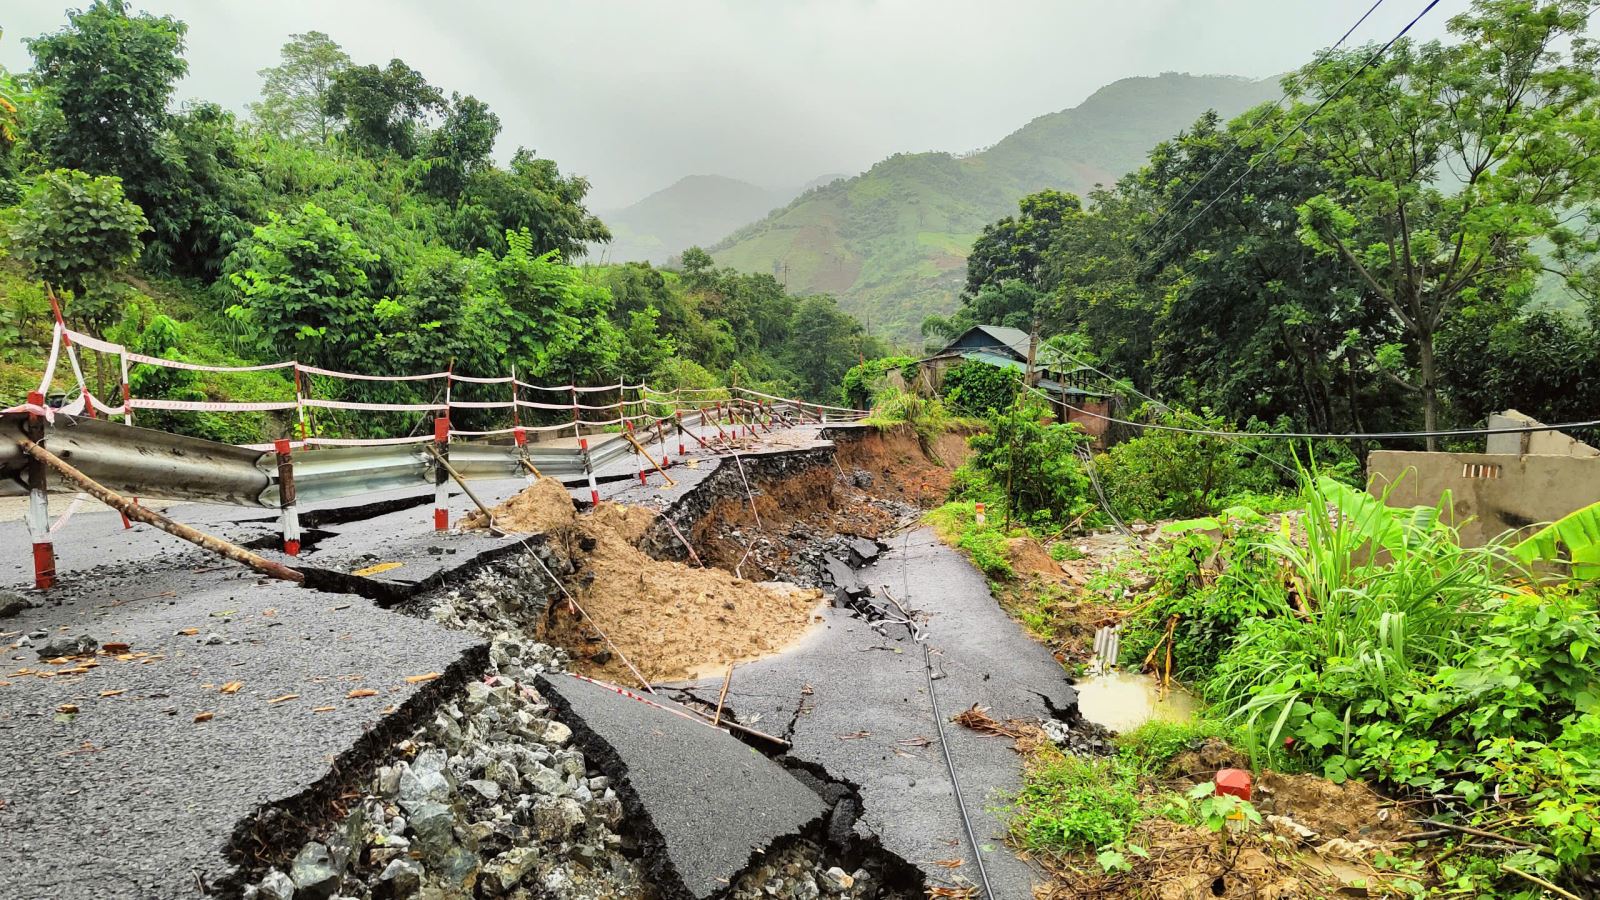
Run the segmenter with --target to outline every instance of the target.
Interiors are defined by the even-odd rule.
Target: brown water
[[[1201,703],[1194,695],[1175,687],[1163,692],[1156,678],[1149,675],[1114,671],[1081,678],[1075,686],[1079,696],[1079,710],[1086,719],[1118,732],[1127,732],[1151,720],[1180,722],[1192,720],[1201,709]]]

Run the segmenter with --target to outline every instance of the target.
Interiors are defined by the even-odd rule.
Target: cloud
[[[241,109],[257,95],[257,69],[273,64],[289,33],[325,30],[358,61],[381,63],[399,56],[442,88],[477,95],[498,112],[504,125],[500,156],[523,144],[592,179],[597,206],[620,206],[689,174],[723,174],[774,187],[798,184],[825,172],[855,172],[898,150],[967,150],[993,143],[1038,115],[1074,105],[1116,78],[1170,71],[1268,76],[1296,67],[1345,31],[1367,4],[1286,3],[1281,0],[807,0],[586,0],[582,2],[489,3],[484,0],[346,0],[340,3],[282,0],[270,4],[218,3],[205,0],[135,0],[135,6],[188,21],[190,73],[180,92]],[[29,63],[19,39],[64,25],[61,8],[35,3],[8,14],[0,64],[21,69]],[[1386,40],[1417,11],[1386,3],[1352,40]],[[1418,30],[1425,37],[1440,34],[1451,10],[1442,5]]]

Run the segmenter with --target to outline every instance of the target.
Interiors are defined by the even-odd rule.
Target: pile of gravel
[[[800,840],[765,856],[741,875],[728,893],[729,900],[769,900],[774,897],[789,900],[816,900],[820,898],[843,900],[912,900],[924,896],[917,888],[889,886],[883,872],[873,875],[869,866],[860,866],[849,872],[829,859],[831,854],[819,844],[808,840]]]
[[[570,746],[571,729],[550,716],[550,707],[531,684],[534,674],[563,669],[567,660],[560,650],[498,633],[491,643],[491,672],[481,681],[470,682],[463,697],[440,708],[433,721],[399,744],[394,761],[379,767],[346,817],[319,840],[304,844],[287,868],[271,870],[245,893],[256,900],[328,900],[333,897],[390,900],[419,896],[533,897],[555,896],[585,900],[644,895],[641,871],[624,851],[622,803],[605,777],[590,773],[583,755]]]

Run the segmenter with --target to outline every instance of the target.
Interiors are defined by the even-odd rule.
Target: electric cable
[[[1178,200],[1168,205],[1158,218],[1143,230],[1140,240],[1147,238],[1192,196],[1195,191],[1230,158],[1235,154],[1241,145],[1236,140],[1227,150],[1207,171],[1200,176]],[[1319,65],[1335,52],[1381,5],[1385,0],[1376,0],[1360,18],[1332,45],[1322,51],[1312,65]],[[1286,92],[1273,105],[1271,111],[1276,111],[1281,108],[1281,104],[1305,85],[1303,76],[1292,92]],[[1248,127],[1252,131],[1260,125],[1271,112],[1264,110]]]
[[[1331,102],[1339,97],[1354,80],[1369,68],[1424,17],[1437,6],[1440,0],[1431,0],[1426,7],[1392,38],[1370,56],[1325,97],[1292,128],[1286,132],[1263,153],[1253,158],[1249,166],[1242,172],[1198,212],[1159,244],[1148,258],[1156,258],[1165,247],[1236,187],[1265,159],[1273,153]]]

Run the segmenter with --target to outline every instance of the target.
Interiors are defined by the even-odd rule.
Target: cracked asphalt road
[[[824,622],[784,654],[738,666],[726,702],[742,723],[773,732],[789,728],[793,756],[857,787],[864,807],[855,829],[921,869],[932,884],[978,884],[978,873],[963,831],[929,700],[922,651],[903,626],[882,622],[880,631],[845,610],[827,609]],[[918,529],[899,536],[879,561],[860,570],[862,580],[881,594],[883,584],[908,607],[923,614],[937,672],[936,691],[945,719],[976,702],[997,719],[1052,717],[1052,707],[1066,711],[1077,703],[1060,665],[997,606],[982,576],[957,552],[941,544],[928,529]],[[959,775],[965,802],[997,899],[1030,898],[1036,871],[1004,847],[1008,798],[1021,786],[1021,764],[1008,739],[982,735],[947,722],[943,730]],[[699,695],[715,694],[721,683],[706,679],[691,686]],[[952,869],[936,863],[955,859],[963,863]]]
[[[133,660],[100,654],[86,673],[42,678],[23,670],[61,672],[73,665],[49,665],[31,647],[5,651],[0,680],[0,855],[0,897],[193,897],[197,876],[209,884],[232,870],[222,852],[236,824],[261,805],[294,796],[329,773],[332,762],[386,715],[428,687],[405,677],[444,671],[479,645],[474,636],[378,609],[362,598],[320,592],[269,581],[199,552],[163,558],[51,594],[51,604],[0,622],[4,629],[129,643]],[[377,690],[375,697],[349,698],[351,689]],[[57,712],[65,703],[77,707],[75,715]]]

